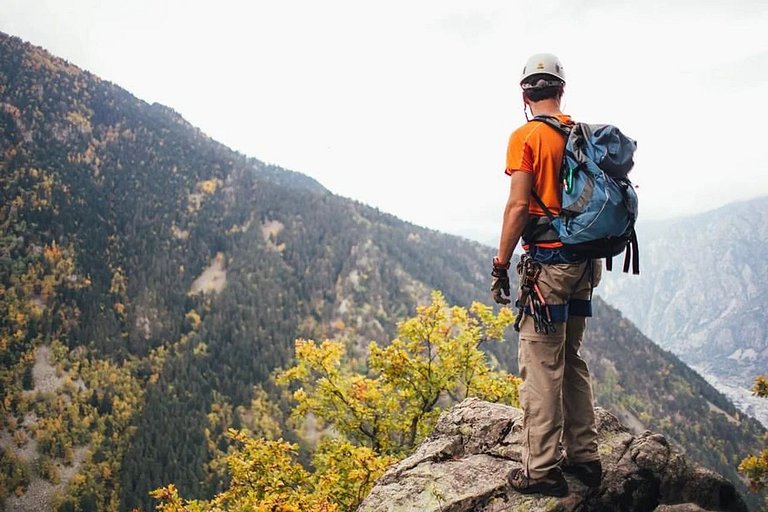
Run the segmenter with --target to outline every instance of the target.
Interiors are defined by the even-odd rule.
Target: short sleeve
[[[505,173],[509,175],[516,171],[521,171],[533,174],[533,152],[531,147],[527,141],[527,137],[523,137],[519,130],[513,133],[510,137],[507,150]]]

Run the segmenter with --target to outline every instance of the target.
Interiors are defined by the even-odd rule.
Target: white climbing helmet
[[[521,87],[526,89],[565,85],[565,76],[563,67],[560,61],[554,54],[542,53],[533,55],[529,58],[524,67],[520,81]],[[535,84],[523,84],[525,80],[534,75],[548,75],[556,80],[547,80],[543,78]]]

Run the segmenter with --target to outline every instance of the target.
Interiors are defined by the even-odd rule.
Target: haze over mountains
[[[768,402],[752,396],[750,391],[755,377],[768,371],[768,271],[766,252],[768,236],[768,196],[749,201],[731,204],[703,214],[645,226],[640,233],[643,273],[638,277],[617,276],[607,281],[600,294],[624,313],[648,336],[704,375],[742,409],[768,425]]]
[[[372,338],[384,343],[394,335],[394,326],[438,288],[451,303],[490,302],[488,268],[494,250],[480,244],[413,225],[329,191],[310,178],[245,157],[208,138],[167,106],[146,104],[125,91],[14,37],[0,33],[0,333],[2,421],[0,425],[0,494],[12,510],[32,510],[40,500],[57,510],[127,510],[152,507],[148,491],[174,481],[185,496],[211,496],[226,480],[215,460],[226,448],[226,428],[241,425],[263,433],[267,424],[291,436],[282,414],[287,406],[267,379],[272,370],[288,363],[296,337],[339,337],[359,348]],[[741,457],[758,449],[764,430],[676,358],[653,344],[616,310],[599,300],[584,348],[595,373],[597,400],[637,429],[658,429],[695,459],[738,482],[735,467]],[[506,368],[516,368],[516,343],[511,333],[507,342],[493,348],[493,357]],[[277,407],[264,407],[263,398],[269,393]],[[54,373],[60,381],[40,377]]]

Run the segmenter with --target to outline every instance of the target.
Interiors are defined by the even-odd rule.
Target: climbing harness
[[[524,254],[517,265],[517,271],[521,281],[521,292],[520,297],[516,302],[518,312],[514,327],[516,331],[520,332],[520,326],[524,314],[529,314],[533,319],[536,334],[542,332],[546,334],[555,333],[556,329],[549,307],[545,300],[537,281],[541,271],[541,263],[533,260],[528,254]]]

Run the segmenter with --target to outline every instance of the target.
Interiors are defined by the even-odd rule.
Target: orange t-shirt
[[[513,132],[508,143],[505,172],[509,175],[516,171],[526,172],[533,175],[533,188],[554,216],[559,214],[561,199],[560,170],[562,164],[565,145],[565,137],[555,129],[542,122],[528,122]],[[544,212],[535,200],[530,200],[529,212],[531,215],[544,216]],[[570,116],[561,114],[558,118],[561,122],[568,124],[572,123]]]
[[[565,136],[552,127],[542,122],[528,122],[513,132],[508,143],[505,172],[509,175],[517,171],[526,172],[533,175],[533,188],[552,214],[556,216],[560,213],[561,197],[560,172],[565,146]],[[529,203],[529,215],[545,216],[545,213],[535,200],[531,199]],[[562,122],[568,124],[572,123],[570,116],[566,115],[558,115],[558,119]],[[559,246],[559,243],[541,245]]]

